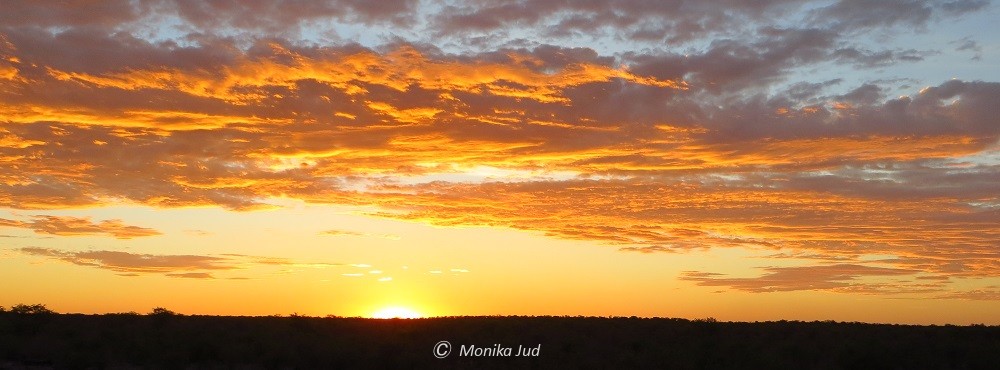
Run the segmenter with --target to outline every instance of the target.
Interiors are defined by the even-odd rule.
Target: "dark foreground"
[[[116,314],[110,315],[36,314],[1,313],[0,318],[0,368],[12,369],[81,368],[287,368],[310,369],[386,368],[556,368],[771,369],[1000,369],[1000,326],[912,326],[822,322],[736,323],[672,319],[541,317],[467,317],[399,320],[293,317],[232,317]],[[510,347],[513,356],[521,345],[532,357],[501,357],[506,351],[493,351],[494,356],[476,357],[462,356],[461,345],[492,349]],[[452,346],[449,356],[439,359],[433,353],[445,354],[447,346],[435,344],[446,339]]]

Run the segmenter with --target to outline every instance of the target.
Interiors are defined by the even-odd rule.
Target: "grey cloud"
[[[294,30],[304,22],[328,19],[335,19],[348,22],[409,24],[416,0],[399,0],[377,1],[351,0],[299,1],[290,0],[270,1],[242,1],[232,0],[207,2],[191,0],[179,0],[163,3],[163,8],[176,11],[179,16],[201,29],[212,29],[221,25],[243,29],[260,29],[270,33]]]
[[[460,5],[446,5],[432,19],[431,28],[437,36],[447,38],[451,35],[488,34],[505,34],[518,29],[531,29],[549,39],[568,38],[614,38],[655,45],[664,42],[676,44],[712,38],[728,38],[757,33],[757,29],[777,27],[786,19],[800,16],[799,11],[812,8],[799,23],[808,23],[840,34],[865,32],[903,27],[920,28],[935,20],[941,20],[984,9],[989,2],[981,0],[946,1],[942,0],[842,0],[817,8],[807,1],[789,0],[745,2],[724,0],[710,1],[664,1],[654,2],[625,0],[601,2],[569,2],[546,0],[515,0],[491,2],[467,2]],[[905,54],[897,57],[904,59],[913,58],[913,54]]]
[[[711,118],[706,125],[715,129],[705,136],[710,141],[735,141],[768,137],[778,139],[832,137],[847,137],[861,135],[967,135],[978,138],[974,144],[980,150],[993,143],[1000,134],[1000,124],[993,118],[1000,114],[1000,106],[994,103],[1000,98],[1000,83],[975,81],[971,82],[952,80],[936,86],[927,87],[912,97],[906,96],[885,101],[871,100],[878,97],[874,87],[867,84],[839,98],[858,104],[840,110],[823,105],[809,106],[807,114],[775,114],[778,110],[794,107],[797,102],[780,96],[776,97],[753,96],[727,102],[726,107],[709,108],[703,113]]]
[[[960,0],[956,1],[944,0],[840,0],[828,6],[814,11],[811,18],[816,22],[828,22],[834,24],[835,28],[844,31],[881,27],[903,26],[922,27],[935,18],[958,15],[983,9],[988,5],[988,1],[980,0]]]
[[[976,41],[971,39],[971,37],[966,37],[952,42],[950,44],[957,45],[954,50],[957,51],[968,51],[973,53],[973,56],[969,59],[975,61],[980,61],[982,58],[982,46]]]
[[[137,2],[126,0],[113,0],[93,2],[85,1],[66,1],[62,2],[19,0],[4,1],[4,11],[0,13],[0,25],[19,26],[66,27],[83,27],[92,26],[111,27],[138,19],[142,10],[141,7],[133,6]]]
[[[1000,192],[1000,166],[980,165],[969,165],[955,168],[949,167],[931,167],[924,164],[903,164],[893,164],[853,166],[849,165],[825,175],[801,175],[781,179],[781,186],[790,189],[806,189],[874,199],[906,199],[913,200],[942,198],[946,199],[995,200]]]
[[[891,50],[871,51],[850,47],[834,50],[831,56],[843,62],[855,64],[860,67],[869,68],[885,67],[894,65],[900,62],[918,62],[924,60],[927,56],[937,54],[937,51],[921,51],[913,49],[901,50]]]
[[[93,2],[45,2],[14,0],[5,3],[5,10],[0,17],[0,24],[16,26],[99,28],[110,31],[126,29],[140,30],[149,23],[161,21],[168,16],[174,16],[182,20],[189,29],[223,33],[227,30],[259,31],[271,33],[296,33],[304,23],[325,20],[335,20],[351,23],[389,23],[401,25],[409,24],[412,20],[410,16],[417,3],[417,0],[399,0],[377,1],[349,0],[299,1],[292,0],[264,1],[251,0],[247,1],[224,0],[218,1],[165,0],[142,0],[134,1],[120,0]]]
[[[821,82],[797,82],[788,87],[784,93],[791,101],[804,102],[815,102],[827,88],[837,85],[843,82],[843,79],[839,78]]]
[[[54,33],[32,28],[15,28],[0,31],[16,48],[17,55],[23,62],[20,66],[22,72],[38,80],[48,73],[43,67],[31,68],[32,63],[67,72],[104,73],[134,69],[156,69],[165,70],[170,68],[203,69],[208,73],[213,73],[212,68],[233,63],[242,51],[238,50],[234,40],[210,37],[202,37],[197,46],[181,46],[171,42],[154,43],[127,33],[110,33],[105,30],[92,28],[71,28]]]
[[[845,94],[840,96],[840,99],[853,103],[862,104],[874,104],[882,101],[885,97],[883,90],[880,86],[873,84],[865,84]]]
[[[888,67],[903,62],[917,62],[938,52],[911,49],[905,50],[885,50],[873,51],[850,46],[844,47],[839,40],[840,35],[833,31],[819,28],[807,29],[781,29],[771,28],[762,30],[755,40],[737,39],[716,39],[704,50],[683,55],[669,53],[655,54],[626,52],[622,58],[634,71],[663,78],[683,79],[691,84],[693,92],[702,90],[714,93],[728,93],[758,89],[786,80],[790,72],[804,67],[817,65],[831,61],[852,65],[862,68]]]
[[[447,40],[476,42],[486,36],[501,36],[493,44],[518,36],[518,30],[526,29],[546,38],[607,37],[654,44],[663,42],[682,43],[716,37],[732,37],[754,32],[759,28],[777,27],[788,17],[800,17],[799,12],[810,7],[810,1],[798,0],[736,1],[730,0],[682,0],[660,1],[626,0],[605,1],[517,0],[464,2],[401,0],[375,1],[353,0],[297,1],[226,0],[222,1],[164,0],[55,3],[54,2],[10,1],[0,23],[14,27],[38,26],[56,29],[64,28],[99,29],[105,32],[157,32],[149,25],[171,18],[180,19],[179,32],[194,35],[237,33],[237,37],[253,39],[277,35],[300,36],[303,27],[335,23],[362,25],[387,24],[397,27],[421,27],[422,39],[409,41],[439,43]],[[984,9],[989,2],[982,0],[840,0],[812,12],[806,19],[811,24],[822,25],[838,32],[898,26],[922,27],[932,20],[956,16]],[[414,15],[427,15],[426,25]]]
[[[524,1],[482,2],[447,7],[433,19],[432,27],[442,35],[457,34],[471,31],[484,32],[495,32],[512,28],[528,27],[542,30],[549,37],[595,36],[612,29],[612,36],[651,41],[685,42],[708,35],[738,30],[747,19],[772,19],[797,8],[801,1],[793,0],[746,2],[724,0],[720,1],[666,1],[654,2],[625,0],[602,2],[568,2],[545,0],[528,0]]]

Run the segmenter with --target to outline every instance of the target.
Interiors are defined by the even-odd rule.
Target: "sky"
[[[147,312],[159,306],[184,314],[378,316],[387,311],[420,315],[571,315],[706,318],[725,320],[825,320],[931,324],[1000,323],[1000,24],[1000,6],[984,0],[685,1],[443,0],[334,1],[186,0],[37,1],[4,1],[0,15],[0,281],[0,306],[39,302],[58,312]]]

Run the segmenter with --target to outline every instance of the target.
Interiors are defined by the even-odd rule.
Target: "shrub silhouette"
[[[173,316],[178,315],[177,313],[168,309],[161,307],[154,307],[150,313],[150,315],[159,316]]]
[[[34,304],[30,305],[24,304],[18,304],[13,306],[12,305],[10,312],[17,314],[54,314],[55,312],[49,309],[43,304]]]

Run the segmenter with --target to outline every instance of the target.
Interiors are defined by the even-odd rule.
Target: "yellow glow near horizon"
[[[382,319],[396,319],[394,318],[411,319],[421,318],[425,316],[410,308],[398,306],[391,306],[389,307],[385,307],[375,312],[371,316],[371,318]]]

